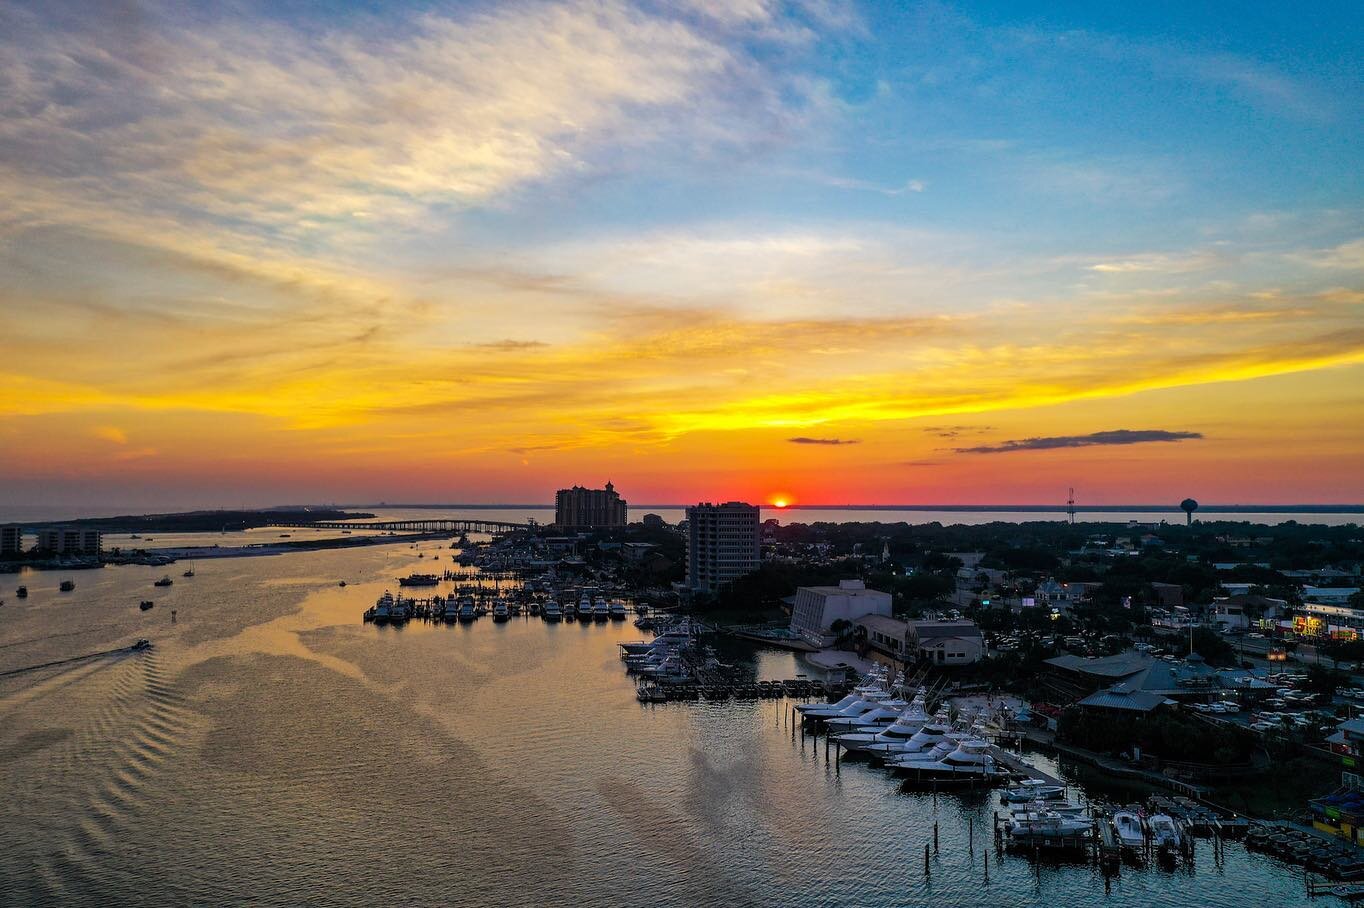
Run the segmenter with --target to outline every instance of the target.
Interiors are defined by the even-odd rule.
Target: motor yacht
[[[459,604],[457,598],[452,594],[445,600],[442,615],[442,619],[447,622],[453,622],[458,620],[459,614]]]
[[[907,755],[898,759],[895,765],[898,770],[909,775],[916,781],[957,782],[994,781],[1003,775],[990,751],[991,745],[984,739],[969,737],[958,742],[951,752],[937,759],[916,759],[914,755]]]
[[[460,605],[458,613],[458,620],[465,623],[474,621],[477,617],[477,612],[473,601],[470,597],[460,600]]]
[[[609,620],[610,616],[610,611],[608,603],[603,599],[597,599],[594,604],[592,612],[594,621],[599,622],[605,622]]]
[[[568,602],[563,605],[562,611],[563,619],[566,621],[574,621],[576,617],[576,607],[572,602]]]
[[[627,611],[625,605],[619,602],[612,602],[609,607],[609,616],[613,621],[620,620],[624,621],[627,617]]]
[[[546,622],[557,623],[563,619],[563,612],[559,604],[556,600],[549,600],[544,606],[540,613],[542,617]]]
[[[832,717],[825,721],[828,729],[833,734],[846,732],[879,731],[891,725],[910,704],[899,698],[894,697],[878,702],[875,708],[862,714]]]
[[[923,729],[928,719],[918,698],[903,711],[885,729],[849,732],[837,735],[837,742],[846,749],[853,751],[866,750],[876,745],[907,742]]]
[[[926,753],[939,744],[949,740],[951,725],[945,717],[939,717],[928,721],[908,739],[903,741],[885,740],[870,743],[860,748],[874,757],[888,761],[897,757]]]
[[[394,601],[391,592],[386,591],[377,599],[373,614],[373,619],[375,623],[386,623],[390,620]]]
[[[390,613],[390,622],[395,623],[407,622],[412,615],[412,611],[410,602],[398,599],[391,608]]]
[[[1145,835],[1141,819],[1135,812],[1124,810],[1118,810],[1113,816],[1111,820],[1114,832],[1121,846],[1128,848],[1141,849],[1145,843]]]
[[[1064,800],[1066,792],[1064,786],[1052,784],[1040,779],[1027,779],[1008,789],[1001,796],[1001,803],[1026,803],[1039,800],[1046,801]]]

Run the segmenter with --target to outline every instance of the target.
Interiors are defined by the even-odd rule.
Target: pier
[[[400,532],[439,533],[479,533],[498,534],[536,529],[537,525],[533,520],[523,523],[505,521],[461,518],[457,519],[415,519],[355,522],[349,521],[283,522],[272,522],[268,526],[284,528],[305,528]]]

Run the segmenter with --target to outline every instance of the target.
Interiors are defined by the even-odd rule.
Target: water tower
[[[1191,498],[1186,498],[1180,503],[1180,507],[1186,514],[1186,524],[1191,525],[1193,513],[1198,509],[1198,502]]]

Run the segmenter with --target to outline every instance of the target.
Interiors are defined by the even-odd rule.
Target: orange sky
[[[364,21],[179,21],[169,6],[112,47],[99,26],[15,13],[4,75],[16,99],[0,132],[0,383],[0,505],[105,503],[149,508],[317,501],[550,502],[555,487],[613,481],[633,503],[787,496],[795,503],[1061,503],[1072,485],[1083,503],[1364,502],[1364,228],[1358,203],[1357,95],[1340,95],[1337,71],[1281,71],[1252,55],[1235,63],[1180,39],[1164,46],[1076,31],[1064,46],[987,23],[938,35],[930,49],[875,26],[876,6],[821,19],[804,6],[760,3],[745,11],[563,2],[506,4],[477,14],[455,5],[395,19],[392,30],[372,37]],[[1014,70],[981,74],[970,41],[1019,42]],[[1139,138],[1085,111],[1110,104],[1172,141]],[[921,61],[960,62],[959,81],[916,81],[905,74]],[[830,41],[867,66],[834,71],[821,51]],[[1283,165],[1270,180],[1246,136],[1259,136]],[[1021,87],[1019,99],[982,92],[1003,77]]]

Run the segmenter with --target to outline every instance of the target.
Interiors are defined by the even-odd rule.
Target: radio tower
[[[1075,521],[1075,498],[1073,487],[1069,489],[1069,496],[1067,504],[1067,511],[1070,525],[1074,525]]]

